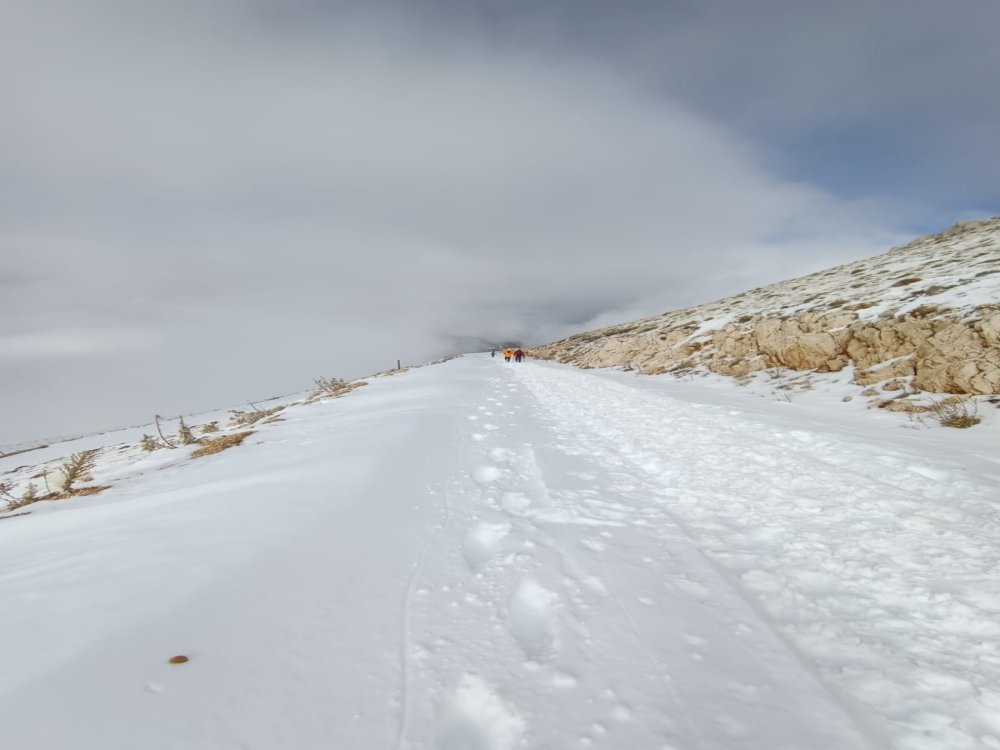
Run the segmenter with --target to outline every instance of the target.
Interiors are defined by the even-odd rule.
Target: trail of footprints
[[[538,477],[530,444],[521,444],[518,451],[496,446],[483,448],[486,461],[472,472],[471,479],[480,489],[478,499],[490,510],[501,510],[503,520],[476,520],[461,535],[461,553],[471,574],[481,576],[493,565],[505,566],[513,561],[532,562],[531,550],[546,537],[533,521],[537,503],[545,498],[547,491]],[[587,598],[602,599],[608,596],[608,588],[602,579],[579,569],[569,556],[559,551],[562,579],[572,590],[563,595],[546,587],[529,575],[514,578],[508,598],[495,603],[508,633],[524,655],[524,670],[530,679],[547,680],[556,691],[572,690],[579,685],[579,678],[571,670],[558,667],[563,627],[590,643],[580,604]],[[463,673],[440,708],[436,744],[440,750],[467,750],[471,748],[512,750],[527,732],[527,721],[509,701],[479,675]],[[470,436],[474,443],[486,443],[501,426],[487,420],[515,414],[503,402],[509,397],[502,393],[497,398],[491,397],[468,419],[476,424]],[[602,694],[608,720],[615,722],[632,721],[633,710],[608,687]],[[606,724],[595,720],[580,730],[579,747],[591,746],[608,732]],[[604,550],[607,532],[597,532],[583,544],[591,551]]]

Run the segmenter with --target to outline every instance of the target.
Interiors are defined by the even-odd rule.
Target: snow
[[[343,398],[288,405],[281,422],[258,426],[243,446],[193,460],[186,449],[145,454],[106,435],[94,481],[113,486],[99,495],[31,504],[0,523],[0,746],[77,750],[130,748],[360,748],[510,750],[517,748],[791,749],[895,748],[909,750],[1000,748],[1000,532],[996,414],[971,430],[901,429],[901,417],[840,402],[844,384],[830,384],[777,401],[763,376],[743,388],[708,378],[687,382],[472,355],[371,382]],[[21,487],[33,471],[23,453],[0,464]],[[45,448],[46,462],[82,448],[80,441]]]

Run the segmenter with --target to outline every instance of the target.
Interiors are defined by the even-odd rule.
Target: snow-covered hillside
[[[32,503],[0,519],[0,746],[67,750],[272,748],[387,748],[469,750],[590,747],[677,750],[967,749],[1000,747],[1000,462],[994,449],[1000,428],[992,415],[974,430],[901,429],[897,418],[842,405],[837,386],[789,402],[722,380],[679,381],[472,355],[369,382],[345,397],[293,402],[229,450],[193,459],[191,447],[147,453],[109,437],[47,448],[46,461],[104,442],[87,486],[108,486],[100,493]],[[26,453],[0,460],[0,473],[18,495],[37,470]]]
[[[866,397],[871,405],[919,414],[935,403],[927,394],[980,395],[1000,394],[1000,217],[988,220],[961,223],[939,234],[927,236],[882,255],[749,291],[729,298],[625,324],[579,334],[532,350],[531,355],[587,367],[623,366],[649,374],[698,375],[712,373],[744,379],[765,371],[792,390],[825,378],[826,373],[849,372],[854,388],[844,388],[841,395]],[[810,373],[807,384],[800,374]]]

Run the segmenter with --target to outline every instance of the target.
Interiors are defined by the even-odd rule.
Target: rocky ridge
[[[761,287],[718,301],[581,334],[530,350],[529,355],[590,368],[621,366],[647,374],[710,372],[742,379],[762,370],[791,374],[807,371],[821,375],[852,368],[854,382],[884,406],[884,392],[893,392],[894,399],[928,393],[968,395],[1000,394],[1000,221],[1000,217],[981,221],[963,222],[877,256],[798,278]]]

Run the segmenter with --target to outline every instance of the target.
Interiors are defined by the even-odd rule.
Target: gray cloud
[[[554,17],[512,4],[358,4],[241,2],[140,4],[92,0],[7,5],[0,20],[0,90],[6,110],[0,121],[0,312],[1,442],[141,420],[145,415],[209,408],[305,387],[316,374],[358,376],[396,361],[425,361],[466,342],[513,339],[533,344],[596,324],[688,305],[880,251],[905,233],[915,209],[886,190],[861,191],[852,199],[784,164],[760,133],[781,120],[786,137],[805,143],[824,110],[857,120],[882,110],[870,94],[824,105],[824,97],[861,79],[867,61],[884,59],[871,40],[839,58],[849,70],[821,75],[836,46],[823,53],[822,23],[778,50],[765,38],[767,14],[779,25],[793,23],[769,0],[761,17],[707,14],[702,3],[672,6],[667,17],[652,3],[609,18],[606,4],[583,5],[574,34],[559,33]],[[722,102],[739,82],[742,68],[748,102]],[[765,86],[756,79],[770,69],[788,84]],[[801,85],[795,74],[796,54],[804,56]]]

